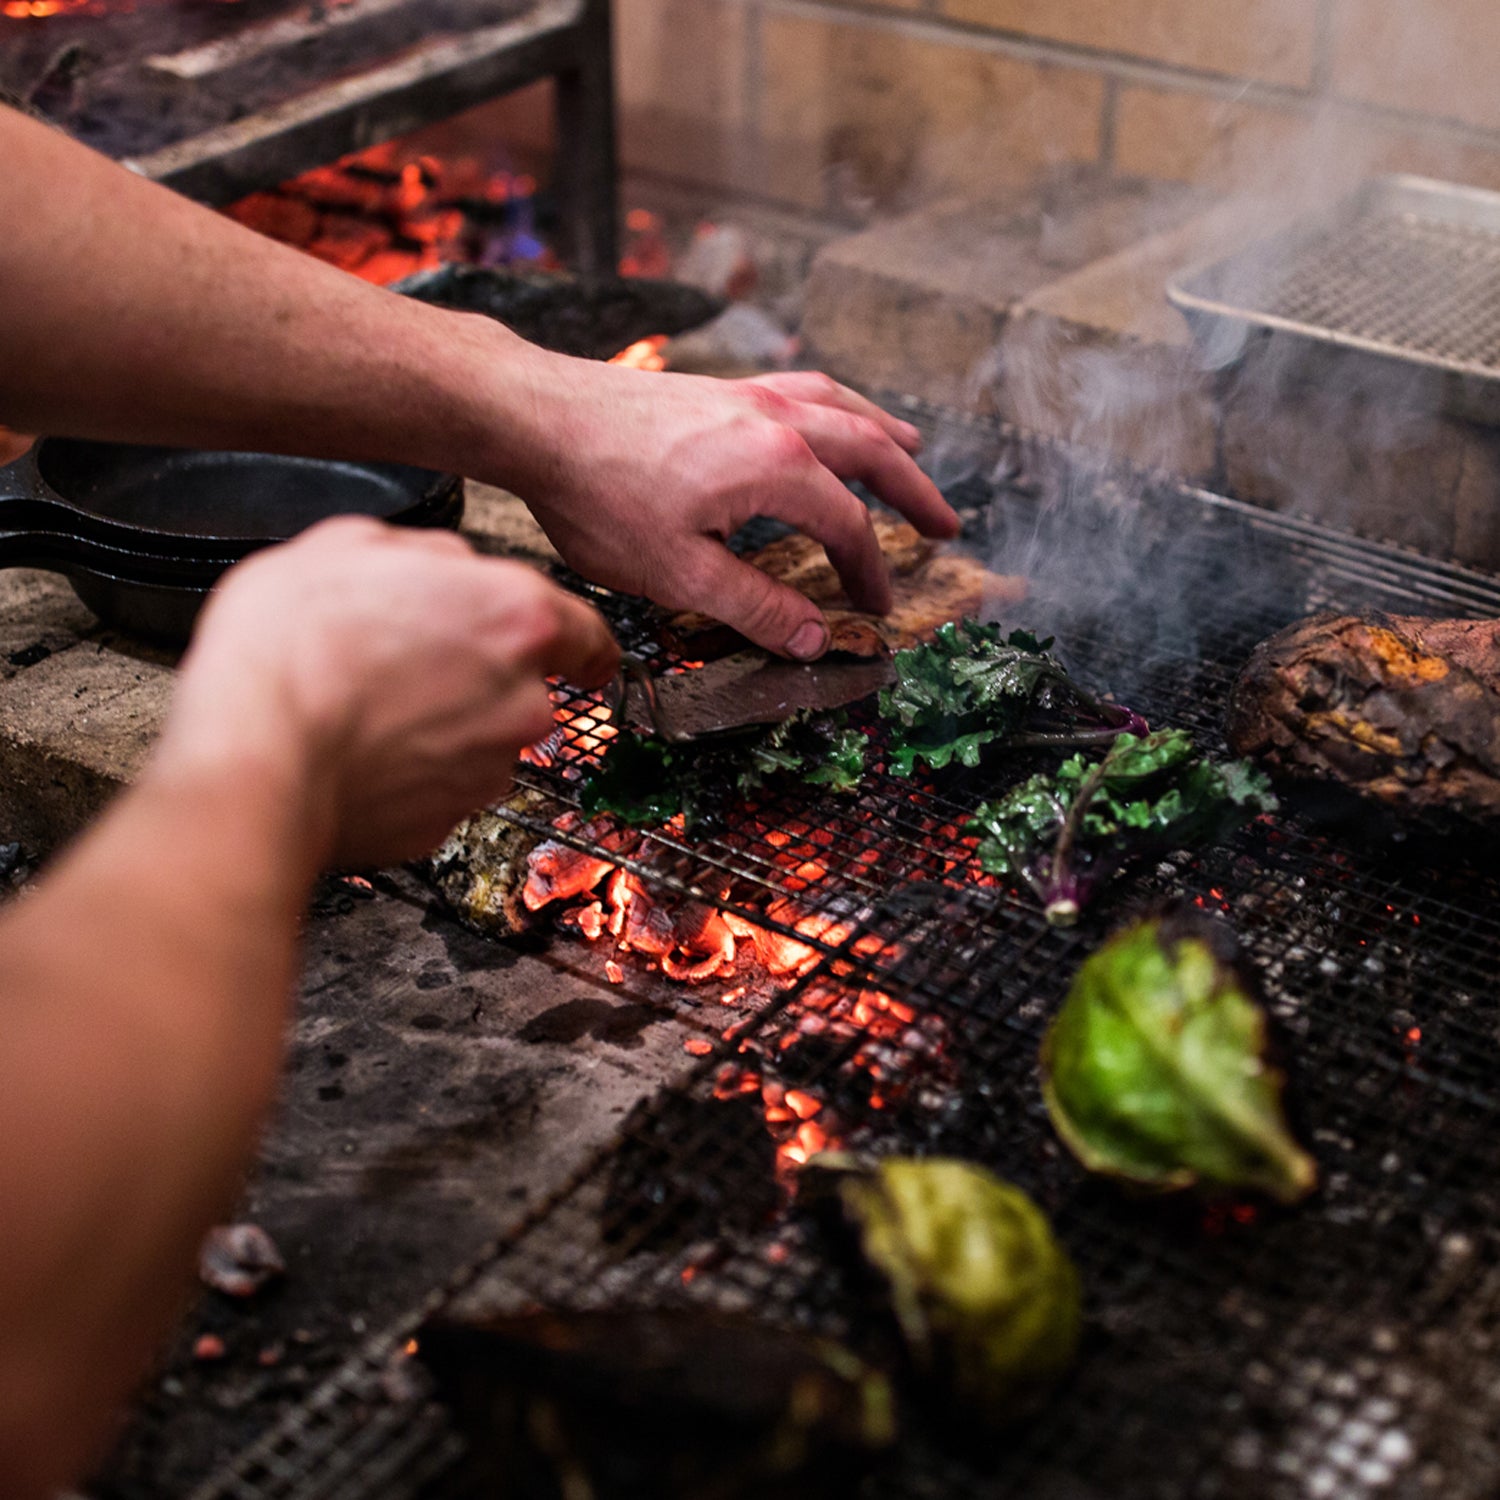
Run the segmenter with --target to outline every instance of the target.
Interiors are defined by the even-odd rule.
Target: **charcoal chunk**
[[[613,1161],[600,1225],[605,1238],[625,1251],[678,1249],[698,1239],[719,1238],[729,1232],[754,1233],[775,1213],[780,1201],[775,1179],[776,1149],[758,1096],[737,1096],[729,1099],[668,1097],[663,1103],[642,1103],[627,1120],[622,1144]]]

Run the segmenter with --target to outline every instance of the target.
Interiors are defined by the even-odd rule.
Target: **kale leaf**
[[[1075,753],[1054,772],[1036,774],[1004,797],[981,806],[965,830],[979,837],[978,856],[985,871],[1024,879],[1043,901],[1049,922],[1069,926],[1093,894],[1130,858],[1211,841],[1278,805],[1265,776],[1245,762],[1215,763],[1196,751],[1190,735],[1180,730],[1163,730],[1140,737],[1122,732],[1097,762]]]
[[[681,813],[687,829],[717,822],[729,806],[767,785],[790,779],[842,793],[855,791],[865,776],[867,737],[848,725],[845,714],[803,712],[781,724],[743,734],[710,738],[679,745],[628,730],[613,739],[602,762],[581,787],[581,802],[586,813],[610,812],[634,827],[656,827]]]
[[[895,654],[896,683],[879,695],[880,714],[892,725],[888,762],[895,775],[910,776],[921,762],[936,770],[954,763],[975,767],[987,745],[1001,741],[1014,745],[1075,745],[1107,741],[1120,731],[1146,727],[1127,710],[1100,701],[1076,684],[1050,652],[1051,643],[1019,630],[1003,635],[999,626],[966,620],[941,626],[930,643]]]

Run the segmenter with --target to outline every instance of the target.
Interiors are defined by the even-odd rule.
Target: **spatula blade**
[[[801,710],[827,711],[850,704],[893,682],[894,668],[890,660],[830,655],[810,664],[797,663],[755,652],[742,652],[690,670],[656,678],[656,691],[660,715],[675,734],[694,738],[783,722]],[[633,701],[630,716],[635,727],[650,731],[653,727],[642,705]]]

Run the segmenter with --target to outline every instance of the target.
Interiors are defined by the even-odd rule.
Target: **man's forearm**
[[[297,925],[321,852],[309,838],[310,818],[280,763],[248,758],[214,772],[153,770],[50,874],[39,889],[0,916],[0,1142],[0,1446],[0,1490],[40,1496],[78,1473],[108,1429],[111,1413],[140,1375],[188,1285],[197,1239],[231,1201],[274,1086],[295,965]]]
[[[0,107],[0,219],[8,226],[0,244],[0,420],[20,430],[105,438],[396,460],[440,468],[490,469],[496,431],[509,427],[514,441],[528,412],[527,364],[538,352],[491,320],[437,309],[389,293],[270,240],[134,175],[39,123]]]

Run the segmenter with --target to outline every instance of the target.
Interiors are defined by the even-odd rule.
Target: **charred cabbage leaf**
[[[966,620],[941,626],[930,643],[895,654],[896,682],[879,696],[880,713],[892,725],[889,762],[894,773],[909,777],[920,762],[939,770],[953,763],[976,766],[985,747],[1001,741],[1013,745],[1073,745],[1107,741],[1123,730],[1146,726],[1127,710],[1099,700],[1075,683],[1050,652],[1051,643],[1022,630],[1003,635],[999,626]]]
[[[1045,1102],[1060,1137],[1086,1168],[1164,1191],[1200,1184],[1224,1189],[1260,1191],[1288,1204],[1306,1196],[1316,1185],[1316,1165],[1290,1135],[1282,1110],[1282,1076],[1266,1062],[1266,1022],[1239,973],[1225,925],[1201,916],[1171,915],[1138,923],[1116,936],[1084,963],[1043,1044],[1041,1056]]]
[[[882,1278],[915,1367],[982,1420],[999,1423],[1016,1417],[1066,1370],[1074,1355],[1081,1325],[1078,1275],[1040,1210],[1024,1193],[978,1166],[959,1160],[890,1158],[865,1167],[852,1158],[828,1154],[809,1165],[832,1177],[845,1214],[857,1229],[863,1256]]]
[[[476,1320],[428,1322],[418,1332],[417,1352],[458,1423],[485,1484],[480,1492],[529,1500],[635,1500],[644,1495],[660,1500],[818,1500],[851,1493],[895,1435],[894,1401],[888,1380],[839,1345],[700,1308],[626,1310],[533,1311]]]
[[[1186,731],[1164,730],[1141,736],[1122,732],[1100,760],[1074,754],[1055,771],[1036,774],[1000,799],[982,805],[965,829],[979,838],[978,857],[987,872],[1023,879],[1036,891],[1054,925],[1070,925],[1094,893],[1130,858],[1211,841],[1278,805],[1266,777],[1245,762],[1216,763],[1198,752]]]
[[[581,802],[586,813],[609,812],[636,827],[656,827],[681,813],[688,828],[715,821],[733,802],[777,781],[792,780],[842,793],[856,790],[865,774],[867,736],[848,725],[845,714],[802,712],[782,724],[746,734],[711,738],[680,745],[627,730],[612,741],[601,764],[582,785]]]

